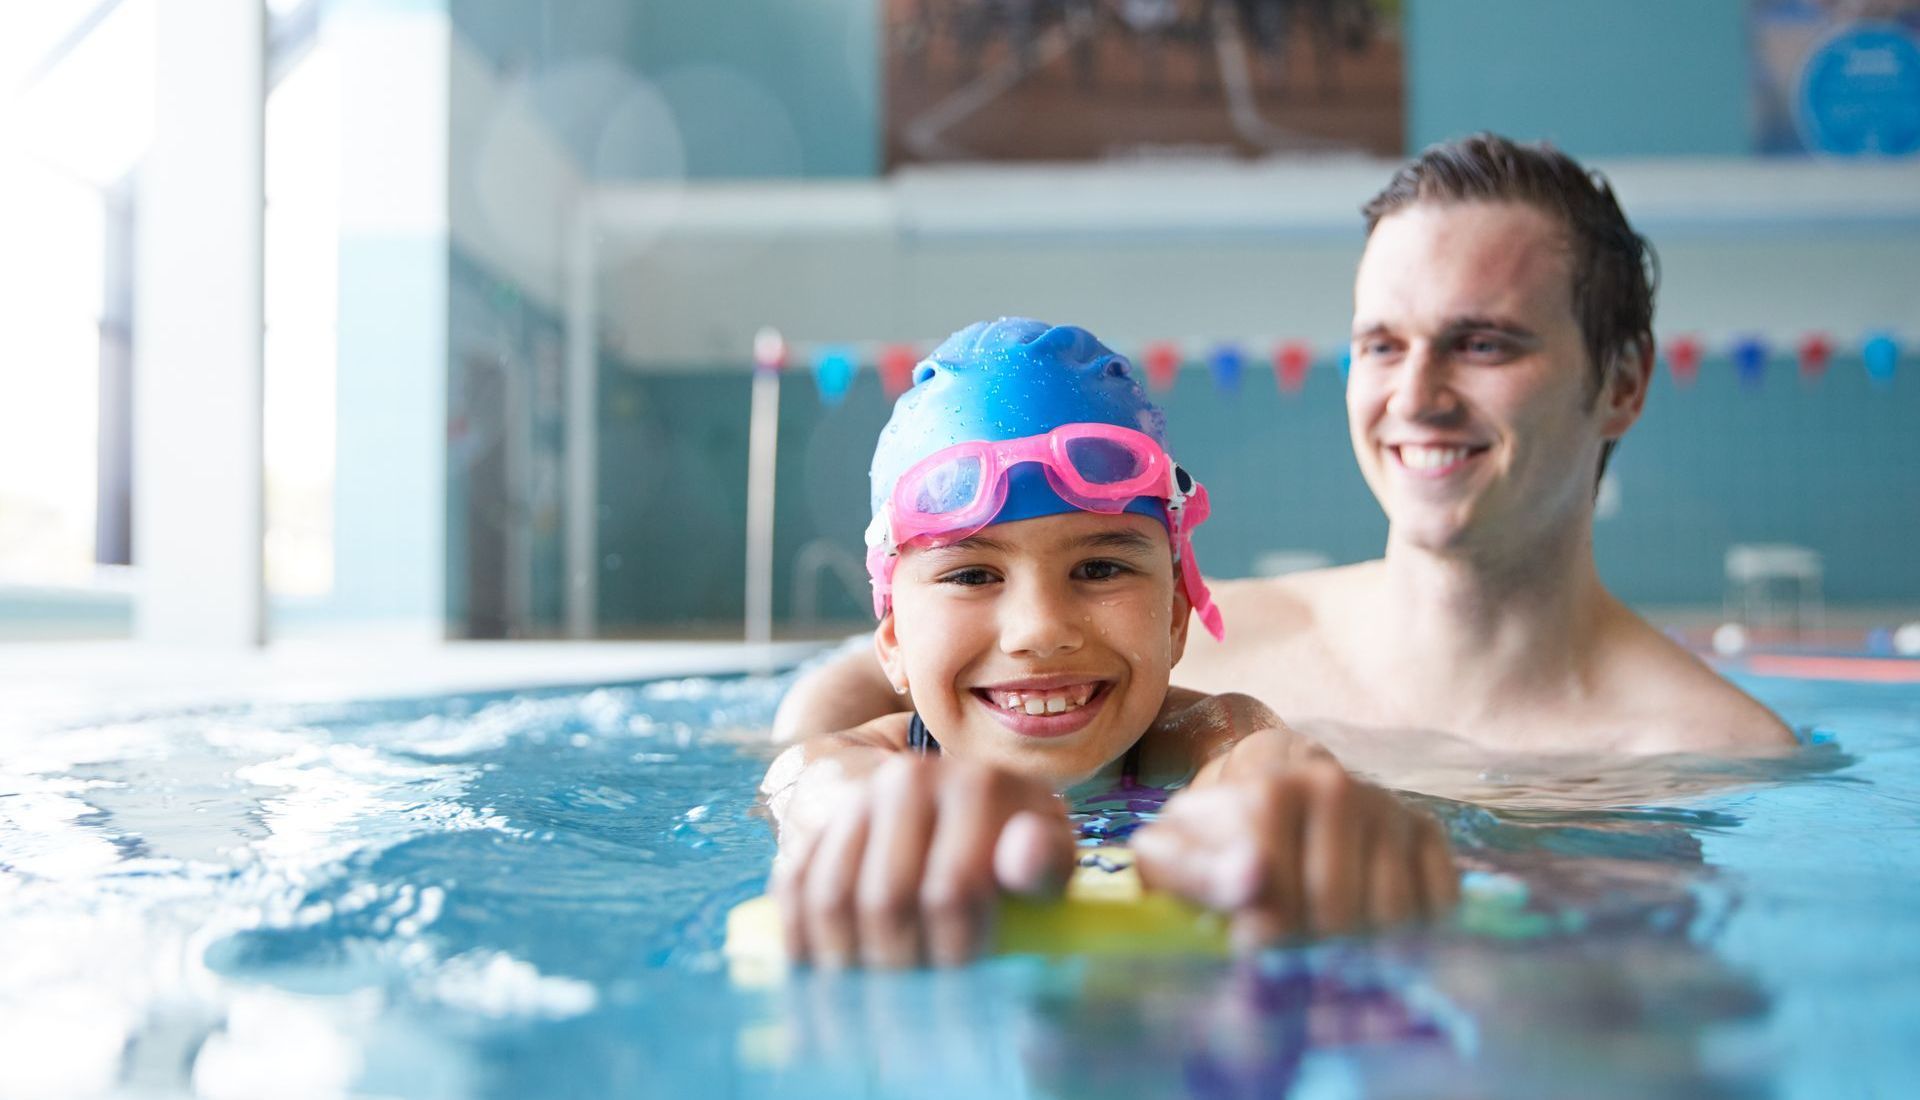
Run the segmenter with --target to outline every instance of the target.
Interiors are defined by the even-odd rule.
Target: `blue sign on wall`
[[[1903,156],[1920,152],[1920,43],[1904,28],[1887,22],[1853,25],[1830,38],[1810,55],[1802,72],[1799,121],[1803,139],[1810,150],[1844,156]]]

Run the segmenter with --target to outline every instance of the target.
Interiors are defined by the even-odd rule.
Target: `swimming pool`
[[[859,1096],[1898,1095],[1920,1076],[1920,683],[1842,683],[1746,676],[1740,683],[1812,736],[1791,762],[1711,768],[1682,764],[1478,775],[1488,803],[1438,803],[1464,856],[1480,868],[1475,926],[1334,943],[1229,962],[1000,959],[951,973],[792,976],[773,985],[735,982],[719,953],[725,911],[763,887],[772,836],[752,810],[768,719],[786,680],[711,679],[405,702],[235,708],[0,735],[0,1096]],[[1631,809],[1533,795],[1599,788],[1598,804],[1639,790]]]

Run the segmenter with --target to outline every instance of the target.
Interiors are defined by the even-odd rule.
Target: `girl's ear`
[[[1191,619],[1191,605],[1176,572],[1172,603],[1171,636],[1171,658],[1170,665],[1177,665],[1183,655]]]
[[[905,694],[908,689],[907,675],[895,627],[895,617],[890,609],[876,628],[873,636],[874,652],[887,679],[897,694]]]

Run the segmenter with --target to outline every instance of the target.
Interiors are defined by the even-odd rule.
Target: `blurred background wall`
[[[866,458],[889,404],[870,364],[882,342],[930,343],[969,321],[1011,312],[1086,325],[1128,354],[1172,340],[1186,365],[1164,394],[1176,454],[1211,485],[1217,513],[1200,546],[1209,571],[1226,577],[1373,556],[1385,529],[1347,451],[1339,365],[1361,232],[1357,207],[1394,168],[1381,149],[1217,156],[1185,145],[1072,164],[928,164],[889,138],[888,87],[916,57],[897,35],[906,6],[874,0],[333,0],[268,4],[278,61],[268,107],[267,565],[276,632],[387,628],[460,638],[565,635],[570,601],[588,593],[592,630],[609,636],[738,632],[743,605],[751,337],[776,325],[796,349],[780,398],[773,610],[786,630],[862,625]],[[1630,602],[1663,608],[1718,607],[1728,545],[1789,542],[1821,553],[1830,606],[1920,605],[1920,464],[1910,454],[1920,401],[1913,351],[1871,379],[1858,350],[1869,334],[1920,335],[1920,180],[1911,157],[1845,161],[1757,155],[1759,17],[1803,18],[1762,0],[1584,0],[1574,3],[1412,0],[1377,5],[1370,49],[1389,51],[1401,154],[1479,128],[1550,140],[1607,170],[1664,262],[1657,332],[1700,335],[1706,356],[1690,386],[1665,369],[1605,488],[1596,538],[1603,575]],[[119,630],[126,591],[110,550],[29,555],[0,549],[0,621],[12,633]],[[76,522],[111,531],[112,354],[115,297],[95,265],[82,370],[88,514]],[[1209,53],[1169,34],[1166,103],[1208,82]],[[85,186],[98,235],[138,162],[138,142]],[[973,88],[1012,47],[988,41],[973,60],[928,52],[928,69]],[[862,365],[843,396],[823,392],[808,369],[822,347],[845,345]],[[1310,345],[1312,365],[1298,393],[1281,393],[1267,357],[1284,340]],[[1837,349],[1824,376],[1800,378],[1793,344],[1817,331]],[[19,545],[29,505],[0,494],[0,528]],[[1765,344],[1761,371],[1735,369],[1729,350],[1749,334]],[[1021,87],[1072,89],[1065,52]],[[1207,365],[1223,343],[1247,356],[1237,383]],[[21,409],[34,391],[0,374],[0,409]],[[1279,103],[1312,103],[1309,68],[1298,68]],[[124,0],[111,18],[131,21],[158,0]]]

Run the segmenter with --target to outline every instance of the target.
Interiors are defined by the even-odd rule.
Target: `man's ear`
[[[1615,354],[1604,376],[1599,397],[1602,408],[1602,438],[1611,441],[1619,440],[1637,420],[1642,411],[1650,386],[1655,364],[1655,352],[1651,342],[1636,341]]]
[[[890,609],[876,628],[873,637],[874,652],[883,672],[896,693],[905,693],[909,685],[895,626],[895,617]]]

